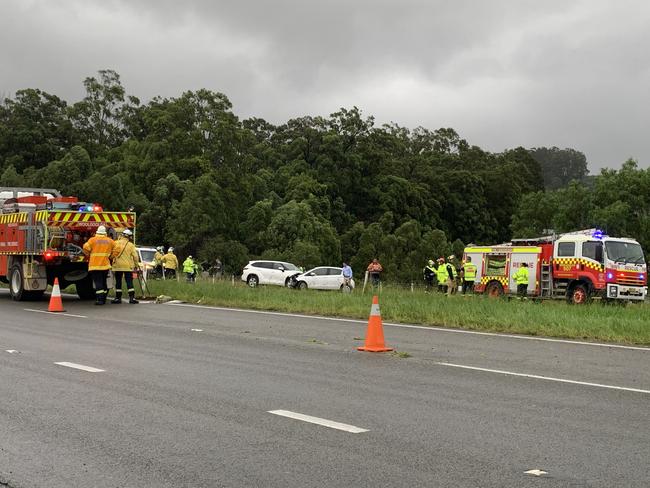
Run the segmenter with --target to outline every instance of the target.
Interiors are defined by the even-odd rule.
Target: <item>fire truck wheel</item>
[[[29,291],[24,290],[24,280],[22,272],[22,266],[19,264],[15,264],[10,271],[9,285],[11,298],[16,301],[35,300],[42,299],[45,290]]]
[[[582,284],[578,284],[571,288],[568,299],[570,303],[578,305],[587,303],[589,299],[589,294],[586,286]]]
[[[499,297],[503,295],[504,293],[503,286],[497,281],[493,281],[487,284],[485,291],[486,295],[490,297]]]
[[[20,265],[16,264],[11,268],[10,277],[10,293],[12,300],[19,301],[23,300],[24,288],[24,282],[22,274],[22,270]]]

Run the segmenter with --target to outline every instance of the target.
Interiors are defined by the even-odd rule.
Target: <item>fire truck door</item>
[[[533,292],[537,289],[538,275],[538,266],[539,254],[535,253],[518,253],[514,252],[511,256],[509,279],[509,287],[510,293],[516,293],[517,289],[517,284],[514,278],[515,273],[520,267],[522,262],[527,264],[528,268],[529,276],[528,291],[529,293]]]

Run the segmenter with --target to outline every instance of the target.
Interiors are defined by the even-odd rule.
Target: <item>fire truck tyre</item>
[[[259,280],[257,276],[255,275],[249,275],[246,281],[249,287],[254,288],[259,284]]]
[[[570,303],[578,305],[587,303],[590,299],[588,290],[586,286],[582,284],[577,284],[571,288],[569,293],[568,300]]]
[[[491,281],[486,287],[485,292],[487,296],[495,298],[497,297],[501,297],[504,293],[503,287],[500,282],[495,281]]]
[[[26,291],[24,288],[24,279],[22,273],[22,265],[16,264],[11,269],[9,282],[10,294],[11,298],[16,301],[35,300],[42,299],[44,292],[43,290],[33,291]]]
[[[76,282],[75,285],[77,294],[81,300],[90,300],[95,298],[95,291],[93,285],[92,278],[88,275],[83,279]]]

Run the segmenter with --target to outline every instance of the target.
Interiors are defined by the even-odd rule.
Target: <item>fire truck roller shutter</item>
[[[513,252],[511,256],[509,279],[509,289],[511,293],[517,293],[517,284],[514,279],[514,275],[521,265],[521,263],[526,263],[528,268],[529,277],[528,290],[530,292],[537,290],[539,278],[539,265],[541,257],[541,253],[527,252]]]

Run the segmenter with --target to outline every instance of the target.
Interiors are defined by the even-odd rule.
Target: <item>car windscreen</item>
[[[156,251],[154,250],[140,250],[140,252],[141,258],[143,262],[150,262],[154,261],[154,259]]]
[[[636,243],[617,241],[607,241],[605,244],[606,253],[608,258],[613,261],[634,264],[644,264],[645,262],[643,251],[640,245]]]
[[[284,267],[285,270],[290,271],[300,271],[298,267],[290,263],[281,263]]]

